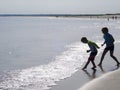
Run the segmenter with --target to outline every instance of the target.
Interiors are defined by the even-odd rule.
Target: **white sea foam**
[[[8,72],[7,76],[5,75],[3,80],[0,84],[0,88],[2,89],[15,90],[42,90],[51,88],[49,86],[55,85],[55,81],[58,81],[65,78],[69,77],[78,70],[87,59],[88,55],[88,54],[84,51],[88,49],[88,46],[79,42],[75,43],[67,46],[65,47],[69,48],[60,55],[56,56],[55,60],[52,62],[46,65],[36,66],[38,67],[32,67],[27,69],[19,70]],[[99,52],[98,55],[103,50],[103,46],[100,50],[99,48]],[[101,41],[97,41],[97,44],[100,45],[101,43]],[[119,41],[116,41],[116,43],[119,43]]]
[[[84,51],[88,49],[88,46],[79,42],[66,46],[67,50],[65,51],[60,55],[56,56],[55,60],[52,62],[46,65],[36,66],[38,67],[32,67],[27,69],[19,70],[8,72],[7,76],[4,76],[4,78],[2,82],[0,82],[0,87],[1,89],[16,90],[40,90],[49,89],[51,85],[56,85],[55,82],[65,78],[69,77],[78,70],[87,59],[89,54],[88,54]],[[103,46],[100,50],[99,48],[99,52],[98,55],[103,50]],[[100,45],[101,43],[101,41],[97,41],[97,44]]]
[[[55,81],[60,81],[58,80],[63,79],[69,77],[79,69],[77,68],[80,68],[84,61],[85,60],[87,60],[87,55],[85,51],[88,46],[84,45],[79,42],[71,45],[69,45],[65,48],[68,48],[68,50],[63,52],[61,55],[56,56],[55,60],[47,65],[43,65],[35,67],[33,67],[26,69],[13,71],[9,72],[5,78],[4,78],[3,82],[0,83],[0,88],[4,89],[13,90],[38,90],[49,89],[49,86],[54,85],[55,85]]]

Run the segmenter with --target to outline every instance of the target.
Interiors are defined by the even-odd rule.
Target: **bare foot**
[[[83,68],[81,69],[84,70],[87,68],[85,67]]]
[[[95,69],[97,67],[95,66],[90,69]]]
[[[102,64],[98,64],[98,66],[102,66]]]

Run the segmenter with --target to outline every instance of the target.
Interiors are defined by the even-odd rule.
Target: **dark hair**
[[[103,27],[102,30],[103,33],[108,33],[108,28],[107,27]]]
[[[81,40],[81,42],[83,42],[87,41],[87,38],[86,37],[82,37]]]

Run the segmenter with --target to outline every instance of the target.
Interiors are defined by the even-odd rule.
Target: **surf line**
[[[87,59],[88,58],[88,54],[85,52],[88,48],[88,46],[87,45],[83,45],[81,42],[77,42],[70,45],[67,45],[66,48],[68,48],[67,50],[61,53],[61,55],[56,56],[54,61],[46,65],[42,65],[21,70],[12,71],[9,73],[9,77],[8,77],[2,82],[0,82],[0,88],[7,89],[11,89],[15,90],[20,89],[25,90],[23,89],[32,90],[39,90],[39,87],[41,90],[45,89],[49,89],[50,87],[48,86],[56,85],[56,83],[55,82],[68,77],[71,77],[72,75],[73,74],[80,69],[80,68]],[[97,42],[99,46],[99,44],[101,42]]]

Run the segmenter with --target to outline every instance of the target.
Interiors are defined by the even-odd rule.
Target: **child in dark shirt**
[[[106,45],[106,47],[103,52],[100,63],[99,62],[98,66],[101,66],[103,61],[104,57],[108,51],[110,51],[110,55],[113,59],[114,60],[116,61],[118,67],[120,63],[119,62],[115,56],[113,55],[114,49],[114,41],[115,41],[113,37],[109,32],[108,34],[108,28],[107,27],[103,27],[105,28],[101,28],[103,29],[101,30],[104,35],[103,37],[105,40],[103,44],[102,43],[102,47],[105,43]]]

